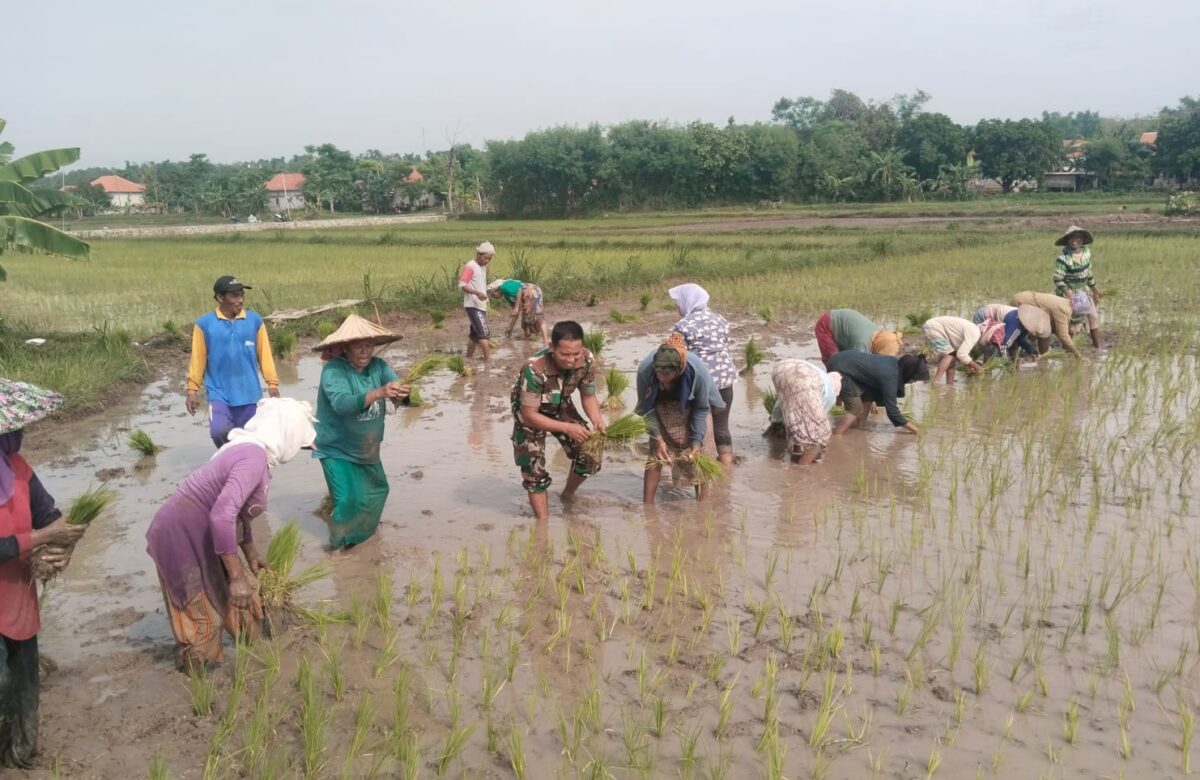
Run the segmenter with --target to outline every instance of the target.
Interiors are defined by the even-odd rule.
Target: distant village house
[[[135,208],[143,206],[144,202],[145,186],[116,175],[106,175],[93,180],[90,184],[103,190],[108,199],[111,206],[115,208]]]
[[[438,194],[422,187],[415,197],[410,194],[417,187],[407,186],[397,191],[393,198],[392,205],[394,211],[410,211],[438,207],[442,199]],[[424,176],[414,167],[411,172],[401,180],[401,185],[421,185],[424,181]]]
[[[292,209],[303,209],[306,204],[302,189],[307,178],[301,173],[278,173],[265,183],[267,194],[267,206],[274,211],[284,211]]]

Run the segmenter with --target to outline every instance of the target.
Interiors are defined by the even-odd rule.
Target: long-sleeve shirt
[[[228,581],[220,556],[236,554],[238,546],[252,541],[250,521],[265,510],[270,479],[267,456],[262,448],[249,442],[222,449],[205,465],[191,473],[154,516],[147,533],[148,551],[174,605],[183,608],[202,590],[219,610],[224,611],[228,596]]]
[[[318,389],[315,458],[333,457],[364,465],[372,465],[380,462],[380,447],[385,428],[386,401],[381,398],[369,406],[365,403],[367,394],[389,382],[397,381],[398,377],[389,365],[379,357],[373,357],[362,371],[358,371],[343,357],[339,356],[327,362],[323,368]]]
[[[981,338],[981,332],[979,327],[970,321],[959,317],[949,316],[931,318],[924,324],[923,329],[927,338],[934,338],[943,340],[949,344],[950,352],[954,353],[959,362],[968,365],[972,362],[971,352]],[[941,354],[947,354],[944,350]]]
[[[226,318],[218,308],[197,319],[193,332],[192,344],[187,381],[188,393],[198,392],[203,385],[210,402],[219,401],[234,407],[256,403],[262,396],[259,373],[269,388],[276,388],[279,382],[271,350],[267,329],[260,315],[255,312],[243,310],[234,319]]]
[[[837,353],[829,359],[828,370],[843,375],[843,395],[853,395],[855,389],[859,389],[863,398],[874,402],[884,407],[890,421],[897,427],[904,426],[909,421],[900,410],[897,399],[904,396],[905,389],[900,372],[898,358],[848,350]]]
[[[486,267],[479,264],[476,260],[472,259],[463,267],[459,277],[459,288],[464,292],[463,308],[473,308],[486,311],[489,307],[486,295],[487,285],[487,276]],[[480,299],[471,293],[476,291],[484,296]]]
[[[697,446],[702,445],[707,429],[708,416],[712,408],[722,409],[726,407],[703,360],[690,351],[687,355],[687,367],[677,380],[680,391],[680,403],[688,410],[690,443]],[[639,365],[636,382],[638,401],[635,411],[646,418],[650,436],[658,439],[659,433],[656,416],[653,412],[662,389],[653,366],[654,353],[652,351]]]
[[[1096,286],[1091,265],[1091,253],[1089,247],[1083,246],[1079,253],[1074,253],[1067,247],[1056,257],[1053,278],[1056,294],[1061,296],[1068,290],[1073,290]]]

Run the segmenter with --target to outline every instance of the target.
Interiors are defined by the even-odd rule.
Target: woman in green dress
[[[550,335],[545,321],[542,290],[538,285],[514,279],[500,279],[488,285],[488,296],[498,299],[502,298],[514,308],[506,333],[510,338],[519,318],[523,335],[528,340],[540,335],[542,341],[545,346],[550,347]]]
[[[390,490],[380,459],[380,446],[383,438],[387,399],[398,405],[408,400],[410,387],[400,383],[396,374],[384,360],[374,355],[375,347],[398,340],[400,336],[351,313],[338,329],[316,347],[325,361],[318,389],[315,457],[320,459],[333,507],[329,523],[331,549],[338,550],[364,542],[375,533]]]

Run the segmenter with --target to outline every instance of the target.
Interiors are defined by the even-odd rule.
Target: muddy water
[[[949,388],[914,387],[911,403],[925,436],[897,434],[883,417],[835,442],[817,468],[795,467],[768,438],[758,388],[768,386],[771,358],[816,356],[799,328],[768,330],[747,320],[738,333],[758,333],[769,360],[737,384],[732,421],[739,464],[704,506],[683,491],[662,490],[656,508],[641,505],[641,456],[616,452],[568,509],[552,494],[550,528],[534,525],[511,458],[508,390],[527,344],[508,342],[472,376],[437,375],[421,387],[429,405],[390,416],[382,454],[393,492],[377,539],[334,557],[334,575],[304,592],[305,601],[333,610],[371,601],[381,573],[392,581],[391,644],[379,625],[296,626],[278,640],[283,668],[268,697],[273,737],[260,757],[245,749],[245,716],[211,752],[210,744],[233,674],[228,663],[218,674],[218,715],[194,717],[182,678],[171,669],[169,632],[143,537],[154,508],[212,451],[204,421],[184,414],[177,387],[152,385],[71,451],[39,465],[39,475],[56,496],[71,497],[101,475],[120,491],[115,513],[85,538],[70,569],[45,598],[42,648],[61,665],[43,690],[43,744],[47,763],[56,756],[65,777],[127,777],[142,774],[157,752],[167,757],[172,776],[199,777],[208,755],[215,775],[303,775],[300,704],[292,684],[300,655],[312,658],[329,716],[316,776],[401,776],[412,752],[397,751],[395,700],[402,699],[421,754],[413,763],[425,775],[436,774],[454,728],[472,728],[462,750],[445,760],[446,776],[511,777],[513,753],[524,753],[526,776],[770,776],[888,777],[1059,776],[1177,775],[1181,769],[1179,712],[1195,705],[1197,647],[1193,495],[1197,391],[1185,383],[1187,364],[1146,365],[1118,356],[1082,365],[1063,363]],[[294,519],[306,538],[301,565],[326,559],[324,524],[313,513],[325,492],[319,465],[304,457],[277,469],[260,537]],[[661,312],[644,326],[616,327],[604,363],[631,372],[671,321]],[[320,362],[307,357],[286,368],[283,391],[298,398],[314,398]],[[151,462],[137,462],[122,443],[139,426],[167,448]],[[419,335],[383,355],[398,368],[444,337]],[[366,699],[376,712],[355,749],[354,708]],[[560,486],[569,465],[552,442],[550,469]],[[256,670],[243,712],[271,674]],[[346,696],[335,700],[334,667],[346,678]]]

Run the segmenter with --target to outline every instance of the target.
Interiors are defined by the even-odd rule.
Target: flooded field
[[[1200,641],[1200,549],[1192,501],[1200,423],[1195,357],[1122,351],[939,387],[915,385],[907,401],[924,435],[899,434],[880,414],[867,429],[836,438],[818,467],[795,467],[762,431],[767,423],[758,388],[768,388],[771,359],[816,356],[809,323],[769,328],[745,314],[736,328],[739,341],[756,332],[769,358],[737,384],[732,419],[738,463],[707,505],[667,490],[654,508],[641,505],[641,455],[615,452],[567,511],[552,496],[549,527],[534,525],[512,461],[508,393],[526,344],[503,342],[491,366],[466,377],[439,373],[421,388],[428,405],[389,417],[382,456],[393,490],[378,537],[333,559],[334,575],[301,593],[311,613],[268,642],[226,656],[210,714],[195,714],[196,683],[173,670],[170,632],[143,534],[158,504],[212,452],[204,420],[185,415],[179,387],[161,381],[79,436],[76,449],[38,460],[41,479],[62,502],[104,478],[118,490],[117,508],[85,537],[69,570],[45,594],[40,649],[59,664],[42,687],[42,768],[1,777],[728,777],[1173,777],[1189,772]],[[294,519],[304,535],[301,566],[328,558],[326,528],[314,512],[326,492],[318,463],[303,457],[276,470],[259,537]],[[674,319],[660,311],[638,326],[612,326],[604,363],[631,372]],[[314,399],[321,362],[308,356],[284,365],[284,395]],[[382,354],[398,368],[449,336],[424,330]],[[151,462],[138,462],[123,441],[137,427],[167,448]],[[568,463],[551,442],[554,491],[564,482]]]

